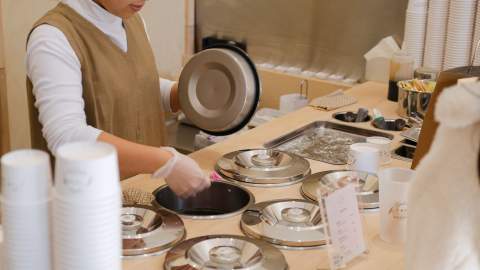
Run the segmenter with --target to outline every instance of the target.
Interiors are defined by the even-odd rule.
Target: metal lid
[[[160,255],[168,249],[185,238],[186,232],[182,220],[176,215],[165,210],[159,209],[153,207],[136,205],[132,206],[125,205],[122,209],[120,220],[122,225],[123,256],[145,256]]]
[[[276,200],[259,203],[245,211],[241,220],[241,228],[246,235],[254,238],[264,240],[277,246],[288,249],[298,249],[317,248],[322,246],[326,243],[323,224],[321,221],[321,216],[319,206],[315,203],[304,200]]]
[[[240,236],[228,235],[218,235],[216,236],[204,236],[184,241],[173,248],[168,252],[165,260],[164,267],[166,270],[181,269],[189,269],[193,270],[200,269],[204,270],[215,269],[233,269],[240,270],[244,269],[253,270],[284,270],[289,269],[284,255],[278,249],[264,242]]]
[[[303,180],[306,176],[310,175],[310,163],[305,159],[297,155],[273,149],[255,149],[251,150],[243,150],[230,153],[225,155],[219,159],[216,165],[216,171],[222,176],[229,180],[238,181],[248,185],[268,187],[271,186],[282,186],[294,184]]]
[[[243,128],[253,116],[258,104],[261,90],[259,78],[255,66],[246,53],[240,49],[232,46],[219,46],[215,48],[207,49],[193,56],[183,69],[179,81],[179,99],[182,110],[191,122],[207,133],[215,135],[229,135]]]
[[[341,186],[340,181],[353,181],[357,182],[357,197],[360,208],[366,210],[376,210],[379,206],[379,198],[378,179],[377,175],[364,172],[341,170],[337,170],[335,171],[327,171],[314,174],[309,177],[304,182],[301,188],[302,195],[306,198],[313,201],[317,201],[317,189],[320,188],[326,191],[333,191]]]

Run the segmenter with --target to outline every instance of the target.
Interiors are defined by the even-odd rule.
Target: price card
[[[350,184],[324,197],[324,204],[326,212],[332,249],[339,255],[341,255],[343,264],[346,264],[358,256],[363,254],[366,250],[366,246],[363,236],[363,230],[360,216],[355,188],[353,184]]]

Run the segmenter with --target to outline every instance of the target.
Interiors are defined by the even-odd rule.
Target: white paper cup
[[[1,158],[2,178],[2,201],[18,204],[25,204],[45,201],[49,199],[52,185],[49,155],[43,151],[35,150],[16,150],[5,155]]]
[[[292,112],[302,108],[308,105],[308,98],[300,94],[296,93],[297,94],[292,94],[284,95],[280,97],[280,111],[286,113]]]
[[[406,229],[408,212],[407,207],[407,201],[410,184],[414,174],[413,170],[401,168],[389,168],[380,171],[378,175],[379,177],[379,192],[380,214],[380,236],[382,240],[392,244],[403,244],[406,240]]]
[[[351,145],[349,151],[348,156],[347,169],[349,170],[367,172],[377,174],[380,164],[380,152],[378,148],[374,145],[369,143],[357,143]]]
[[[51,258],[50,202],[46,202],[33,204],[21,204],[5,202],[2,203],[2,217],[4,237],[3,244],[5,246],[4,253],[3,263],[5,264],[6,269],[25,270],[29,269],[50,270],[52,265]]]
[[[114,147],[105,143],[82,143],[74,143],[61,146],[57,152],[55,174],[56,196],[74,201],[83,201],[100,200],[106,197],[120,192],[120,183],[117,153]]]
[[[392,142],[390,139],[383,137],[379,137],[373,136],[375,137],[368,137],[367,139],[367,143],[369,143],[373,145],[379,149],[381,157],[381,164],[387,164],[391,162],[391,150],[390,152]]]

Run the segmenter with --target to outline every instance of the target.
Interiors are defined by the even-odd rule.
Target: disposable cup
[[[380,164],[380,151],[376,146],[369,143],[357,143],[351,145],[349,151],[348,156],[347,169],[351,170],[358,171],[368,172],[376,174],[379,168]]]
[[[43,151],[35,150],[17,150],[4,155],[1,159],[2,183],[2,202],[9,202],[13,204],[30,203],[47,200],[50,196],[51,189],[52,185],[49,155]]]
[[[381,163],[383,164],[387,164],[391,162],[391,148],[392,140],[389,139],[384,137],[379,137],[373,136],[375,137],[368,137],[367,139],[367,143],[369,143],[377,147],[380,152],[381,158]]]
[[[114,147],[108,144],[96,142],[97,143],[74,143],[61,146],[57,152],[55,182],[56,180],[56,196],[63,198],[67,198],[73,201],[91,201],[100,200],[111,195],[120,194],[119,174],[117,153]]]
[[[403,244],[406,239],[406,227],[408,214],[407,203],[408,194],[411,181],[414,175],[414,171],[409,169],[399,168],[388,168],[380,171],[378,175],[379,177],[379,193],[380,215],[380,236],[382,240],[394,244]]]

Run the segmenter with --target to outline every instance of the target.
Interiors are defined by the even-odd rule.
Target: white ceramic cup
[[[308,105],[308,98],[307,98],[303,95],[296,93],[294,94],[290,94],[281,96],[280,99],[280,111],[286,113],[292,112],[304,107]]]
[[[381,164],[387,164],[391,162],[391,148],[392,140],[389,139],[384,137],[368,137],[367,139],[367,143],[369,143],[373,145],[379,149],[381,158]]]
[[[376,146],[372,144],[368,143],[357,143],[351,145],[349,151],[348,155],[347,168],[349,170],[367,172],[377,174],[380,164],[380,152]]]
[[[96,142],[92,143],[88,142],[81,142],[63,145],[58,150],[56,156],[55,178],[56,192],[55,196],[65,200],[78,201],[90,201],[103,200],[108,197],[121,193],[117,153],[114,147],[105,143]]]
[[[378,175],[379,177],[379,193],[380,215],[380,236],[382,240],[392,244],[402,244],[406,242],[407,224],[407,218],[408,214],[407,203],[408,194],[411,182],[414,175],[414,171],[410,169],[400,168],[388,168],[380,171]]]
[[[14,204],[29,204],[42,203],[50,199],[52,184],[50,162],[48,154],[42,151],[36,150],[17,150],[4,155],[1,159],[2,177],[2,200]]]

